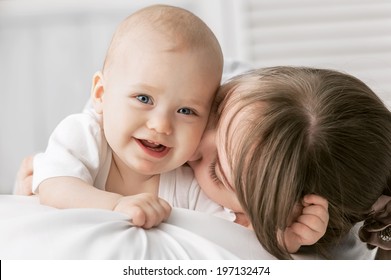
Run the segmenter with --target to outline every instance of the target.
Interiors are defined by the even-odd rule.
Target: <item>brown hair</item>
[[[131,40],[137,41],[142,37],[147,36],[145,29],[141,34],[138,29],[139,26],[146,27],[148,31],[157,32],[152,35],[161,34],[166,37],[168,41],[172,43],[171,48],[167,51],[176,51],[182,49],[204,49],[211,53],[220,63],[220,71],[222,71],[223,57],[220,45],[214,34],[206,24],[198,17],[189,11],[182,8],[166,5],[157,4],[146,7],[135,12],[122,21],[116,30],[109,47],[103,67],[103,72],[111,64],[120,45],[124,42]]]
[[[221,87],[219,96],[228,95],[219,107],[220,115],[231,108],[232,104],[240,104],[233,118],[245,108],[249,117],[241,122],[239,138],[234,141],[227,139],[226,152],[233,171],[231,175],[240,201],[250,219],[258,239],[269,252],[281,259],[290,259],[290,255],[278,245],[277,230],[286,228],[289,216],[295,204],[301,200],[304,195],[313,193],[328,199],[330,219],[326,233],[315,246],[315,250],[327,257],[327,248],[336,244],[356,223],[365,219],[373,204],[383,192],[390,177],[391,157],[391,114],[378,97],[362,82],[355,77],[332,70],[294,67],[274,67],[255,70],[233,79]],[[227,134],[233,135],[235,127],[229,126]]]

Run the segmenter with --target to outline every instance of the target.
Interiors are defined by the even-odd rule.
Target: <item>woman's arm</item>
[[[13,194],[18,195],[27,195],[25,196],[33,195],[32,188],[33,163],[33,156],[28,156],[22,160],[22,162],[17,173],[14,187]]]

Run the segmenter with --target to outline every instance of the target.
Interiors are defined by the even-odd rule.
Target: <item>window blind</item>
[[[237,57],[258,66],[285,65],[299,65],[331,68],[348,72],[360,78],[378,93],[388,105],[391,105],[391,1],[385,0],[275,0],[243,0],[241,1],[232,1],[235,39],[232,39]]]

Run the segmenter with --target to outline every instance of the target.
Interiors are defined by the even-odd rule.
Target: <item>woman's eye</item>
[[[136,96],[136,99],[140,101],[141,103],[148,104],[152,104],[152,101],[150,97],[146,95],[140,95]]]
[[[182,108],[178,110],[178,113],[188,115],[194,115],[195,113],[194,111],[188,108]]]
[[[215,166],[216,168],[216,161],[213,161],[209,166],[209,175],[212,180],[214,183],[221,184],[221,182],[216,173]]]

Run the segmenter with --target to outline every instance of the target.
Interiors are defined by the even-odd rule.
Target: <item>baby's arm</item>
[[[302,245],[311,245],[317,242],[325,233],[327,228],[329,217],[327,200],[317,195],[311,194],[303,197],[301,214],[293,222],[290,226],[286,228],[283,234],[286,247],[289,253],[296,253]]]
[[[169,216],[171,209],[170,205],[165,201],[150,193],[143,193],[131,196],[123,196],[118,194],[100,190],[88,184],[79,178],[71,177],[55,177],[43,181],[39,187],[40,193],[39,195],[41,203],[58,208],[96,208],[112,210],[126,214],[131,218],[132,224],[145,228],[150,228],[159,224]]]
[[[144,193],[131,196],[124,196],[117,194],[100,190],[75,177],[55,177],[43,181],[40,185],[40,199],[41,203],[58,208],[99,208],[111,210],[127,214],[131,218],[134,225],[146,228],[158,225],[169,216],[171,209],[170,205],[166,201],[148,193]],[[32,195],[33,156],[25,158],[20,166],[16,178],[14,194],[21,195]]]

